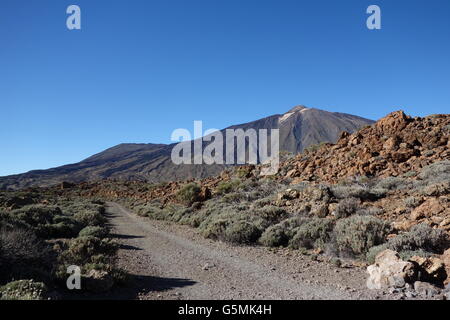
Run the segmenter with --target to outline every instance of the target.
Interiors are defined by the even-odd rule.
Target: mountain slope
[[[207,177],[218,173],[224,169],[225,165],[174,165],[171,160],[171,151],[175,144],[120,144],[90,157],[80,162],[46,170],[36,170],[21,174],[4,177],[0,177],[0,189],[11,188],[15,189],[33,186],[47,186],[64,181],[73,182],[90,181],[104,179],[137,180],[144,180],[154,182]],[[294,153],[298,153],[308,146],[322,142],[336,142],[341,131],[353,132],[365,125],[372,124],[373,121],[348,114],[327,112],[322,110],[297,106],[284,114],[271,116],[248,123],[232,126],[223,130],[230,129],[280,129],[280,150]]]

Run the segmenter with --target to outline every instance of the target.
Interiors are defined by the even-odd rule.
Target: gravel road
[[[208,240],[198,235],[195,229],[171,223],[151,220],[136,215],[116,203],[108,203],[108,214],[114,235],[121,244],[119,252],[119,265],[133,275],[135,284],[133,289],[118,298],[143,299],[292,299],[298,300],[307,299],[369,299],[384,298],[378,293],[365,289],[365,268],[351,265],[339,267],[334,266],[324,261],[315,261],[297,251],[288,249],[276,249],[254,246],[234,246],[221,242]]]

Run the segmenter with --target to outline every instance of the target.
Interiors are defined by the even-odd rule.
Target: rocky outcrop
[[[343,133],[335,145],[326,144],[316,150],[298,156],[282,165],[288,168],[286,177],[294,179],[293,183],[305,181],[337,182],[343,178],[356,175],[385,177],[390,176],[397,176],[416,171],[429,164],[441,160],[450,159],[450,115],[435,115],[424,118],[412,118],[406,115],[401,111],[396,111],[377,121],[374,125],[366,127],[352,134]],[[441,185],[441,189],[447,187]]]
[[[400,288],[404,287],[406,283],[410,283],[414,281],[416,276],[416,271],[413,263],[401,260],[399,256],[395,251],[389,250],[385,250],[376,255],[375,263],[367,268],[369,276],[367,280],[367,287],[370,289],[387,289],[392,287],[396,288]]]
[[[445,285],[449,285],[450,287],[450,249],[449,249],[445,251],[441,257],[442,260],[445,266],[446,271],[447,275],[447,277],[444,282]]]
[[[439,288],[427,282],[417,281],[414,284],[414,289],[415,291],[423,296],[430,298],[439,294],[440,292]]]
[[[408,260],[416,265],[418,273],[418,280],[433,283],[437,285],[441,285],[447,279],[447,274],[444,263],[442,260],[436,257],[424,257],[414,256]]]

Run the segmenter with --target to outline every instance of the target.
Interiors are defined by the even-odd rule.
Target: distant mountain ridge
[[[151,182],[155,182],[201,178],[217,174],[224,169],[225,165],[174,165],[171,160],[171,151],[175,144],[130,144],[126,143],[111,147],[80,162],[45,170],[35,170],[22,174],[0,177],[0,189],[12,188],[16,189],[34,186],[47,186],[59,183],[63,181],[72,182],[92,181],[104,179],[135,180],[143,180]],[[232,129],[280,129],[280,151],[287,151],[293,153],[301,152],[308,146],[322,142],[336,142],[341,132],[346,131],[351,133],[366,125],[374,124],[374,121],[349,114],[331,112],[303,106],[297,106],[283,114],[277,114],[247,123],[232,126],[221,130]]]

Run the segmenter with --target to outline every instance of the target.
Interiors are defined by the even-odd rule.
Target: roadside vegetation
[[[105,210],[103,202],[83,199],[58,197],[50,192],[40,191],[22,192],[0,192],[0,299],[15,300],[24,300],[57,299],[72,294],[89,293],[108,290],[125,279],[126,275],[114,266],[117,246],[109,237],[109,231],[106,225]],[[69,291],[66,286],[66,281],[69,276],[66,269],[73,264],[81,268],[81,290]]]
[[[450,247],[448,233],[430,220],[420,219],[411,222],[408,228],[398,228],[392,221],[401,217],[408,217],[415,208],[428,199],[436,199],[449,194],[448,181],[450,181],[450,161],[442,161],[423,168],[421,172],[402,176],[381,178],[353,177],[332,185],[303,182],[293,185],[288,181],[280,181],[268,178],[262,179],[253,177],[241,168],[236,168],[231,178],[218,183],[210,200],[200,201],[200,185],[189,182],[178,191],[178,201],[164,204],[157,199],[150,201],[123,199],[123,203],[142,216],[160,220],[165,220],[187,225],[197,229],[206,238],[244,245],[261,245],[271,247],[289,247],[293,249],[312,250],[325,253],[334,259],[339,258],[350,258],[372,263],[376,254],[387,248],[395,250],[405,257],[417,254],[423,256],[439,254]],[[389,210],[399,209],[385,206],[389,198],[393,206],[403,205],[401,213],[396,216],[389,216]]]

